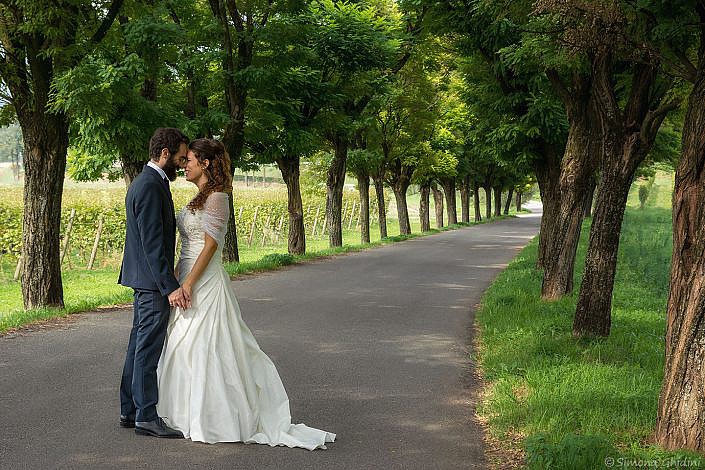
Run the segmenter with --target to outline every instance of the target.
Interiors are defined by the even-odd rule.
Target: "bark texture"
[[[445,195],[446,201],[448,220],[449,225],[457,224],[456,190],[456,185],[454,177],[442,178],[441,181]]]
[[[488,185],[485,185],[484,188],[486,200],[485,202],[486,210],[486,219],[490,219],[492,216],[492,187]]]
[[[370,206],[369,185],[369,174],[359,174],[357,175],[359,198],[360,196],[360,216],[361,244],[370,243],[370,219],[369,210]]]
[[[395,196],[400,227],[400,234],[411,234],[411,229],[406,198],[406,192],[411,183],[411,179],[415,168],[403,164],[401,158],[395,158],[389,166],[387,177],[387,182],[392,188]]]
[[[436,220],[436,227],[440,228],[444,227],[444,209],[443,196],[442,192],[435,183],[431,183],[431,191],[433,195]]]
[[[287,206],[288,210],[289,227],[288,234],[288,252],[291,254],[305,254],[306,248],[305,229],[302,198],[300,188],[300,159],[298,155],[288,155],[285,157],[277,159],[277,163],[287,187],[288,202]]]
[[[129,187],[132,182],[136,177],[142,170],[144,166],[147,162],[147,160],[141,161],[135,161],[132,157],[125,155],[121,155],[120,160],[123,172],[123,176],[126,186]]]
[[[600,122],[595,111],[593,82],[590,76],[575,75],[570,89],[564,87],[558,77],[549,74],[554,87],[563,101],[567,112],[569,124],[569,132],[564,154],[560,164],[560,175],[558,185],[558,207],[550,226],[550,248],[544,259],[544,276],[542,286],[542,298],[546,300],[554,300],[572,292],[575,261],[584,212],[584,199],[590,185],[595,165],[592,153],[592,142],[600,140]]]
[[[504,212],[503,210],[504,215],[508,215],[512,201],[513,194],[514,190],[513,188],[510,188],[507,194],[507,195],[504,207]]]
[[[464,223],[470,223],[470,180],[469,175],[462,180],[460,187],[461,203],[461,221]]]
[[[373,178],[375,188],[376,198],[378,210],[378,220],[379,224],[380,236],[382,239],[387,237],[386,209],[384,191],[384,183],[382,177],[378,176]]]
[[[329,237],[329,246],[334,247],[342,246],[342,201],[343,189],[345,178],[347,155],[349,144],[348,138],[343,135],[335,135],[329,139],[334,145],[334,155],[327,174],[326,212],[327,226]]]
[[[552,246],[551,238],[552,232],[552,225],[556,219],[559,209],[559,194],[558,190],[560,178],[561,160],[561,155],[563,152],[549,145],[544,145],[540,157],[533,162],[533,168],[536,175],[543,207],[540,230],[537,263],[537,269],[543,269],[546,264],[546,260],[549,256],[550,247]]]
[[[655,436],[657,443],[667,449],[689,449],[701,453],[705,452],[705,370],[703,366],[705,359],[705,230],[705,116],[705,29],[701,35],[700,64],[693,90],[689,98],[682,134],[682,153],[676,173],[673,200],[673,248],[667,316],[664,377],[659,402]],[[700,10],[700,15],[705,25],[705,4]]]
[[[474,218],[475,222],[479,222],[483,220],[482,219],[480,204],[480,198],[479,185],[474,183],[473,188],[473,194],[474,214]]]
[[[401,184],[393,187],[397,208],[397,210],[400,228],[400,234],[404,235],[411,234],[411,230],[406,197],[406,192],[408,188],[408,184]]]
[[[496,186],[493,188],[494,198],[494,216],[498,217],[502,215],[502,205],[501,201],[502,189],[500,186]]]
[[[584,196],[584,204],[583,217],[586,218],[592,217],[592,209],[597,183],[595,176],[593,174],[590,178],[588,187],[586,192]]]
[[[24,309],[44,307],[64,307],[60,260],[60,234],[62,194],[68,144],[68,123],[63,114],[37,114],[32,122],[26,122],[22,126],[25,150],[24,161],[25,172],[22,244],[22,274],[21,278]]]
[[[428,182],[420,185],[420,210],[421,231],[426,232],[430,231],[430,184]]]

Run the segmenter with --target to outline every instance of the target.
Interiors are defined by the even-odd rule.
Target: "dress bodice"
[[[182,208],[177,217],[177,225],[181,240],[180,260],[196,259],[204,248],[206,233],[218,242],[218,248],[211,262],[220,262],[222,258],[222,251],[229,214],[227,193],[213,193],[207,199],[203,208],[193,211],[187,207]]]
[[[181,246],[180,259],[197,258],[205,244],[205,232],[202,225],[202,211],[198,210],[194,213],[186,207],[182,208],[177,217],[177,225],[181,242]]]

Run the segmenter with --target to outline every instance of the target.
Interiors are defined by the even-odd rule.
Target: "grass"
[[[22,294],[19,282],[6,282],[0,290],[0,304],[3,308],[0,312],[0,333],[35,321],[64,316],[73,313],[92,310],[102,306],[108,306],[131,303],[133,290],[117,285],[118,270],[110,268],[90,271],[84,270],[65,271],[62,275],[64,288],[65,309],[44,309],[22,310]]]
[[[24,310],[20,283],[12,280],[16,260],[0,260],[0,319],[0,334],[34,321],[64,316],[73,313],[92,310],[101,307],[106,307],[132,303],[132,290],[118,285],[117,281],[119,269],[119,265],[105,266],[96,270],[76,269],[66,270],[62,273],[64,289],[65,309],[46,309]],[[248,247],[240,241],[240,263],[226,264],[225,269],[233,276],[256,272],[275,270],[287,265],[373,247],[474,224],[457,224],[421,234],[419,220],[412,220],[412,235],[404,236],[398,235],[380,239],[379,228],[376,224],[371,227],[371,244],[350,243],[349,241],[361,239],[357,229],[343,230],[343,241],[349,243],[337,248],[329,248],[327,237],[307,237],[307,254],[300,256],[292,256],[286,253],[287,249],[285,236],[279,244]],[[398,219],[388,218],[387,222],[389,234],[399,233]],[[501,219],[494,217],[491,221]]]
[[[663,372],[665,318],[671,251],[671,221],[670,200],[672,184],[670,175],[659,174],[645,209],[639,210],[636,184],[631,194],[622,232],[613,300],[611,336],[597,340],[574,340],[570,333],[587,243],[589,220],[584,225],[576,263],[576,294],[548,304],[540,300],[541,273],[536,268],[537,239],[527,246],[486,292],[476,318],[480,327],[479,360],[487,385],[479,413],[487,420],[491,435],[505,443],[509,436],[522,440],[527,467],[534,469],[578,469],[605,468],[606,458],[613,458],[613,465],[626,466],[675,466],[677,461],[681,466],[700,467],[705,463],[699,456],[685,452],[666,452],[651,444]]]

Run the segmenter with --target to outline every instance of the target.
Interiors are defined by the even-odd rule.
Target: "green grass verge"
[[[589,221],[584,225],[576,263],[576,294],[548,304],[540,300],[541,273],[536,268],[537,240],[532,241],[496,280],[484,296],[477,318],[480,328],[479,361],[488,386],[478,411],[488,422],[490,434],[503,443],[507,436],[518,437],[523,441],[527,467],[533,469],[579,469],[606,468],[605,462],[621,467],[704,466],[701,458],[686,452],[665,452],[649,443],[654,429],[663,370],[665,319],[671,249],[670,175],[659,175],[646,208],[638,211],[638,200],[634,189],[624,221],[613,300],[611,336],[598,340],[576,340],[570,335],[588,237]]]
[[[83,269],[68,270],[63,272],[65,309],[46,309],[24,310],[20,282],[12,281],[9,273],[14,271],[14,265],[8,263],[2,270],[6,274],[0,283],[0,334],[35,321],[59,317],[74,313],[92,310],[98,308],[132,303],[132,290],[117,284],[119,267],[111,267],[90,271]],[[372,242],[368,244],[348,244],[335,248],[329,248],[327,237],[307,238],[307,254],[300,256],[293,256],[286,253],[286,239],[281,244],[262,247],[254,246],[240,246],[241,263],[229,263],[224,266],[229,274],[233,276],[279,269],[283,266],[360,250],[417,237],[429,235],[476,224],[457,224],[428,232],[420,233],[420,226],[417,222],[412,224],[413,234],[392,236],[380,240],[378,226],[371,227]],[[359,233],[355,230],[344,230],[344,240],[359,239]],[[388,233],[399,232],[398,221],[391,218],[388,222]],[[514,216],[514,214],[490,219],[490,222]]]
[[[0,312],[0,333],[35,321],[64,316],[73,313],[91,310],[103,306],[108,306],[128,303],[132,302],[132,290],[121,286],[116,283],[119,270],[109,268],[89,271],[85,270],[73,270],[64,272],[63,277],[65,309],[43,309],[23,310],[20,282],[6,282],[0,290],[0,304],[3,308]]]

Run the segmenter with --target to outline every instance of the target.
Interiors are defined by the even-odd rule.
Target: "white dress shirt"
[[[167,176],[163,170],[162,168],[161,168],[155,163],[151,160],[149,161],[148,161],[147,165],[154,169],[161,175],[163,179],[168,180]]]

